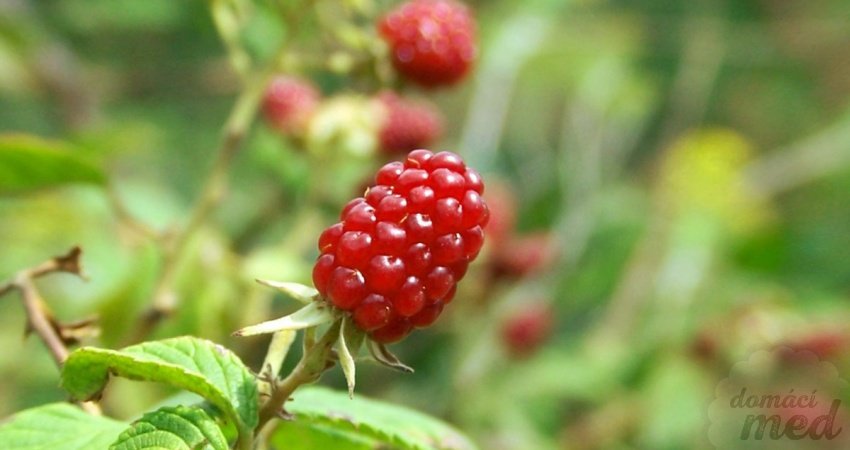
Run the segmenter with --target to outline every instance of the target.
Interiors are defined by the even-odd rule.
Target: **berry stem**
[[[319,341],[309,347],[305,345],[304,353],[294,370],[285,378],[274,383],[271,395],[267,401],[262,406],[259,413],[259,422],[257,430],[261,430],[270,420],[276,417],[286,417],[284,406],[296,389],[302,385],[317,381],[324,371],[332,367],[334,360],[332,349],[339,337],[341,326],[341,320],[336,320]]]
[[[256,114],[264,88],[274,71],[270,68],[256,74],[247,81],[244,89],[235,102],[224,128],[224,135],[217,151],[214,163],[195,203],[185,226],[177,231],[164,243],[162,268],[154,290],[153,303],[140,321],[140,325],[130,342],[142,341],[157,324],[174,310],[178,301],[173,291],[173,286],[180,263],[185,255],[188,243],[222,200],[229,184],[228,176],[232,162],[239,149]]]
[[[138,329],[131,335],[130,343],[142,341],[156,326],[163,319],[172,313],[178,302],[173,287],[180,263],[185,255],[187,246],[197,229],[201,227],[221,201],[227,190],[229,183],[228,177],[233,160],[240,149],[259,108],[262,96],[272,77],[281,71],[281,62],[290,50],[291,41],[302,21],[298,15],[283,15],[284,21],[292,31],[292,36],[280,44],[273,56],[262,66],[254,69],[247,63],[243,64],[242,57],[237,54],[234,60],[234,50],[238,42],[226,16],[232,13],[224,3],[216,1],[212,5],[215,24],[234,64],[234,69],[242,75],[244,86],[233,106],[224,127],[224,134],[216,154],[216,158],[185,225],[162,241],[163,259],[160,273],[154,288],[152,305],[140,317]]]

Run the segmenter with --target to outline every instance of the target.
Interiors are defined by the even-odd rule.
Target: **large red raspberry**
[[[263,100],[262,107],[265,118],[271,127],[285,134],[300,134],[306,129],[307,123],[318,105],[320,98],[320,92],[309,82],[302,79],[286,76],[278,76],[272,80],[265,93]]]
[[[427,147],[439,138],[442,133],[442,119],[438,110],[429,103],[407,100],[390,91],[385,91],[378,96],[378,100],[385,110],[386,114],[380,133],[381,150],[389,154],[405,153],[418,148]]]
[[[377,342],[386,343],[398,341],[411,332],[414,327],[423,328],[431,325],[454,296],[457,282],[465,275],[468,265],[477,255],[483,244],[483,228],[488,220],[489,212],[482,198],[483,184],[477,172],[467,167],[459,156],[449,152],[433,153],[427,150],[414,150],[408,154],[406,161],[388,163],[377,172],[374,185],[368,189],[364,197],[354,199],[346,205],[341,214],[341,221],[327,228],[318,239],[320,255],[313,269],[313,281],[320,294],[338,309],[350,312],[355,324]]]
[[[475,33],[475,23],[466,6],[454,0],[414,0],[403,4],[383,17],[378,24],[379,31],[390,47],[392,62],[397,71],[412,81],[426,87],[452,84],[458,81],[467,74],[476,56]]]

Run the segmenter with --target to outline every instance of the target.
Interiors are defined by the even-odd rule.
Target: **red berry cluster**
[[[389,154],[406,153],[414,149],[427,147],[440,137],[442,133],[442,120],[438,110],[428,103],[411,101],[401,97],[391,91],[386,91],[379,94],[378,100],[387,113],[380,131],[380,139],[382,151]]]
[[[386,343],[396,342],[410,333],[414,327],[423,328],[431,325],[454,296],[457,282],[465,275],[468,265],[478,254],[483,244],[483,228],[489,219],[489,211],[481,196],[484,187],[480,175],[466,166],[460,157],[450,152],[433,153],[427,150],[415,150],[409,153],[405,162],[390,162],[378,171],[374,185],[368,189],[364,197],[354,199],[345,206],[340,217],[341,221],[327,228],[319,238],[320,255],[313,269],[313,281],[320,294],[340,310],[349,311],[355,324],[377,342]]]
[[[317,107],[321,96],[319,92],[309,81],[287,76],[278,76],[272,80],[265,93],[262,105],[264,116],[271,127],[285,134],[300,134],[306,127],[310,117]]]
[[[502,325],[501,333],[503,342],[508,352],[511,356],[520,358],[529,356],[533,353],[548,339],[552,332],[554,311],[546,303],[530,304],[524,309],[510,316]]]
[[[475,35],[475,23],[466,6],[453,0],[414,0],[403,4],[383,17],[378,24],[379,32],[391,48],[391,60],[397,71],[412,81],[426,87],[452,84],[460,80],[469,70],[476,56]]]
[[[558,258],[560,251],[557,239],[550,231],[542,231],[520,234],[515,231],[518,205],[513,188],[496,180],[490,183],[488,201],[491,217],[487,228],[490,250],[487,263],[493,276],[497,278],[520,278],[544,271],[552,266]]]

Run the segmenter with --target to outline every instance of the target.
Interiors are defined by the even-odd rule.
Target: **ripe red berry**
[[[474,19],[465,5],[453,0],[412,0],[403,4],[383,17],[378,23],[379,32],[390,47],[392,62],[397,71],[410,80],[425,87],[432,87],[456,83],[467,74],[476,56],[476,28]]]
[[[454,296],[457,282],[464,276],[468,265],[477,255],[483,243],[483,229],[489,217],[486,205],[478,194],[483,187],[476,173],[473,182],[467,181],[471,172],[457,155],[446,152],[434,154],[426,150],[417,150],[410,153],[404,163],[389,163],[377,172],[375,185],[369,188],[364,198],[354,199],[344,208],[341,221],[327,228],[319,238],[320,255],[313,270],[313,280],[321,295],[338,309],[351,312],[355,324],[375,341],[387,343],[402,339],[416,327],[430,327]],[[422,196],[425,200],[414,203],[413,198]],[[431,193],[423,196],[425,188]]]
[[[265,118],[271,127],[285,134],[300,134],[304,131],[311,116],[316,109],[320,99],[320,93],[312,84],[305,80],[286,76],[280,76],[272,80],[266,91],[263,99],[262,108]]]
[[[499,247],[505,243],[513,234],[516,225],[517,217],[518,201],[515,195],[516,189],[504,182],[497,180],[492,180],[488,185],[488,191],[484,196],[487,202],[490,218],[486,229],[490,245],[494,247]],[[475,177],[477,174],[467,178],[467,183],[470,183],[470,177],[473,181],[477,178],[479,181],[481,176]]]
[[[386,325],[392,317],[392,308],[390,303],[383,296],[375,294],[371,294],[364,299],[355,311],[353,315],[353,319],[356,325],[362,329],[369,331],[378,329]]]
[[[411,101],[400,97],[393,92],[385,91],[378,96],[378,101],[383,108],[385,113],[379,136],[381,150],[388,154],[406,153],[412,150],[429,146],[437,140],[442,135],[442,119],[438,110],[431,105],[422,101]]]
[[[799,358],[801,353],[810,352],[814,353],[819,359],[835,359],[846,353],[846,351],[850,346],[850,335],[846,330],[838,329],[822,328],[818,330],[785,342],[782,344],[792,350],[783,356],[790,362],[795,358]]]
[[[514,357],[525,357],[530,355],[540,347],[550,336],[554,323],[552,309],[548,305],[542,303],[531,305],[509,317],[502,325],[501,332],[502,341],[508,353]]]

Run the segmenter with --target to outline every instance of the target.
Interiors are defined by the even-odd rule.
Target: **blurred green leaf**
[[[242,436],[249,435],[258,422],[257,410],[258,398],[256,380],[235,354],[223,347],[206,340],[190,337],[180,337],[131,346],[119,351],[86,347],[73,351],[62,369],[62,386],[76,398],[88,399],[97,397],[105,386],[111,374],[137,380],[160,382],[196,393],[208,400],[228,416],[236,425]]]
[[[8,422],[0,426],[0,447],[5,449],[26,450],[87,450],[106,449],[126,426],[126,424],[109,418],[87,414],[79,408],[67,403],[54,403],[23,411],[17,414]]]
[[[305,449],[365,450],[380,448],[381,441],[359,432],[340,429],[331,425],[305,421],[288,421],[280,423],[270,441],[271,444],[279,448],[284,448],[294,450]]]
[[[193,450],[197,449],[210,450],[228,450],[228,444],[221,430],[212,418],[200,407],[166,407],[146,414],[120,435],[117,441],[111,446],[109,450],[129,450],[152,449],[160,448]]]
[[[640,436],[645,448],[662,449],[674,449],[686,447],[695,443],[702,437],[706,409],[711,397],[712,387],[710,378],[706,376],[690,361],[677,355],[665,358],[654,365],[647,384],[643,389],[645,396],[645,403],[644,423]]]
[[[318,387],[308,387],[297,390],[292,402],[287,404],[287,410],[295,415],[295,421],[278,429],[273,440],[286,443],[289,450],[314,448],[313,443],[335,443],[332,447],[318,447],[346,449],[374,448],[379,444],[400,449],[433,449],[456,450],[476,449],[475,445],[466,437],[445,423],[419,412],[357,396],[352,400],[344,393]]]
[[[111,30],[140,31],[149,32],[154,31],[167,30],[179,25],[187,16],[188,6],[181,2],[175,2],[167,0],[149,0],[142,2],[131,0],[69,0],[56,5],[57,10],[66,20],[77,28],[91,33],[106,32]]]
[[[99,169],[74,155],[74,149],[61,142],[51,141],[28,135],[7,134],[0,136],[0,194],[19,193],[43,188],[75,183],[83,183],[104,184],[106,180],[105,174]]]

